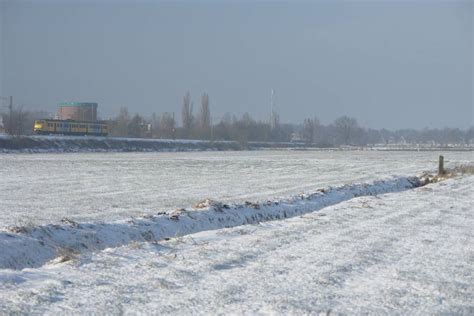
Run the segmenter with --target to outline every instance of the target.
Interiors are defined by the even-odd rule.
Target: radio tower
[[[272,131],[275,127],[275,114],[274,110],[275,104],[275,92],[273,88],[271,90],[271,98],[270,103],[271,107],[270,116],[270,127]]]

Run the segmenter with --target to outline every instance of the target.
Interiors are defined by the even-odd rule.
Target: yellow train
[[[108,136],[108,128],[106,123],[102,122],[89,122],[69,120],[64,120],[44,119],[42,120],[36,120],[34,124],[34,133],[39,134],[51,134],[74,135],[78,135],[82,136],[86,135],[101,136]]]

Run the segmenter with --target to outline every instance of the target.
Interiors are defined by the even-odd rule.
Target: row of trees
[[[154,113],[148,117],[137,114],[131,115],[127,108],[121,108],[117,116],[108,120],[110,136],[158,138],[219,140],[232,140],[244,143],[249,141],[302,142],[321,147],[348,145],[362,146],[370,144],[408,143],[413,144],[459,144],[474,143],[474,126],[467,130],[462,130],[454,128],[417,130],[413,129],[404,129],[395,131],[362,128],[354,117],[343,116],[338,118],[332,123],[327,125],[321,124],[317,117],[304,119],[302,124],[282,124],[277,113],[272,113],[270,121],[258,121],[252,118],[248,112],[239,117],[227,113],[221,117],[212,119],[209,96],[206,92],[201,95],[197,113],[194,112],[194,104],[188,91],[184,96],[181,107],[181,123],[177,123],[174,113],[167,112],[159,114]],[[27,135],[33,132],[34,120],[52,116],[44,112],[25,111],[21,108],[16,108],[10,117],[8,112],[1,115],[0,128],[13,135]]]
[[[34,121],[43,118],[51,116],[49,113],[42,111],[32,111],[24,110],[21,106],[12,111],[10,117],[10,112],[0,114],[0,131],[4,131],[4,132],[9,134],[18,136],[23,135],[29,135],[33,133]]]
[[[118,116],[110,120],[110,132],[112,136],[131,137],[171,138],[200,139],[210,139],[213,137],[211,116],[208,93],[204,93],[201,97],[201,103],[199,109],[198,114],[194,115],[193,109],[194,105],[191,99],[189,91],[183,98],[181,117],[181,125],[178,129],[174,113],[167,112],[160,114],[153,113],[148,119],[138,114],[131,116],[127,108],[121,108]]]
[[[171,138],[188,139],[221,140],[236,140],[240,142],[255,141],[291,141],[294,128],[289,124],[280,124],[278,115],[275,112],[272,116],[273,124],[266,122],[254,120],[249,113],[245,113],[239,118],[229,113],[224,114],[222,117],[216,118],[211,116],[209,97],[208,93],[203,93],[200,98],[200,102],[196,115],[194,112],[194,104],[188,91],[183,98],[181,110],[181,123],[178,127],[174,113],[167,112],[160,114],[153,113],[148,119],[138,114],[131,116],[127,108],[121,108],[118,116],[110,120],[109,128],[111,136],[129,137]]]
[[[360,127],[356,119],[346,116],[342,116],[329,125],[322,125],[317,118],[309,119],[305,119],[302,128],[302,138],[304,142],[315,144],[322,147],[327,146],[350,145],[362,146],[380,144],[431,144],[435,145],[460,144],[474,144],[474,127],[464,130],[457,128],[432,129],[426,128],[420,130],[410,129],[403,129],[392,131],[385,129],[371,129]]]

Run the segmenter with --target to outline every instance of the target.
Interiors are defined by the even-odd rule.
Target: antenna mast
[[[274,113],[275,99],[275,92],[273,88],[271,90],[271,97],[270,104],[271,108],[270,117],[270,127],[272,131],[275,127],[275,117]]]

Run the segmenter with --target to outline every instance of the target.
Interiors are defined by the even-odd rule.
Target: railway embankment
[[[58,135],[52,136],[43,135],[23,136],[18,137],[0,134],[0,153],[50,153],[99,152],[172,152],[195,151],[222,151],[276,149],[315,150],[343,150],[396,151],[461,151],[465,152],[474,151],[474,145],[420,145],[412,144],[400,146],[394,145],[384,145],[350,146],[330,147],[328,143],[322,147],[317,144],[308,144],[301,142],[261,142],[251,141],[247,142],[174,139],[121,138],[117,137],[82,136],[62,136]]]
[[[214,150],[218,151],[233,150],[261,149],[280,148],[302,148],[306,145],[302,143],[289,143],[255,142],[241,143],[233,141],[180,140],[164,139],[117,138],[113,137],[50,136],[26,136],[18,137],[2,136],[0,139],[0,153],[36,153],[59,152],[158,152],[163,151],[167,152],[180,151],[201,151]]]

